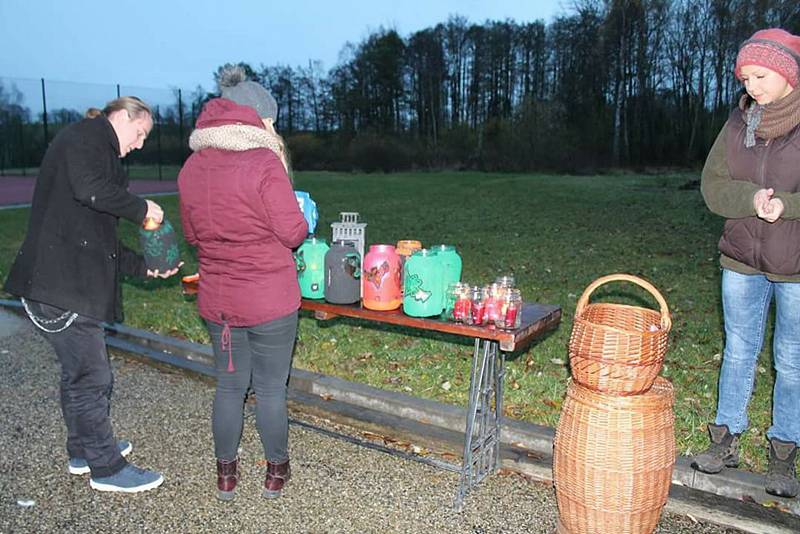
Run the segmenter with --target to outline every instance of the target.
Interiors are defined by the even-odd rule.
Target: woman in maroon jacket
[[[226,69],[220,78],[222,96],[205,104],[189,141],[193,152],[178,176],[182,222],[186,240],[197,247],[200,266],[198,307],[210,333],[216,362],[217,382],[212,419],[218,479],[218,496],[224,500],[232,499],[239,474],[237,453],[243,426],[243,403],[251,382],[256,394],[257,406],[256,422],[268,463],[263,496],[277,497],[290,475],[288,452],[288,425],[286,391],[297,327],[300,296],[292,250],[307,236],[307,225],[296,201],[288,174],[283,141],[273,128],[278,106],[272,96],[259,84],[245,79],[244,71],[238,67]]]

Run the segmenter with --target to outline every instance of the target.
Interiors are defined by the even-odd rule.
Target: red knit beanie
[[[741,45],[735,64],[735,74],[737,79],[741,79],[741,68],[746,65],[758,65],[774,71],[784,77],[793,88],[797,88],[800,81],[800,36],[796,36],[782,29],[776,28],[772,28],[758,31]]]

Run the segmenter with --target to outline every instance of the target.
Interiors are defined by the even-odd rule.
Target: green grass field
[[[319,235],[330,239],[330,225],[341,211],[358,211],[367,223],[367,243],[393,243],[400,239],[419,239],[426,245],[454,243],[463,258],[463,279],[474,284],[489,283],[499,274],[513,273],[525,299],[562,305],[563,321],[559,329],[523,353],[510,355],[507,368],[505,406],[506,416],[552,426],[556,425],[569,374],[566,349],[577,299],[591,281],[607,273],[624,272],[642,276],[659,288],[669,303],[673,317],[673,328],[663,373],[676,387],[676,433],[680,453],[689,454],[706,445],[705,424],[714,415],[717,381],[723,346],[717,244],[723,221],[707,211],[697,188],[685,187],[697,174],[566,176],[442,172],[371,175],[327,173],[297,173],[295,188],[310,191],[320,210]],[[380,328],[344,318],[323,324],[303,315],[294,366],[439,401],[466,405],[472,344],[451,336],[423,336],[401,328]],[[184,302],[177,278],[167,281],[127,282],[124,287],[127,324],[204,343],[208,339],[192,302]],[[743,438],[744,468],[764,470],[772,388],[771,336],[758,367],[756,392],[750,406],[751,428]],[[0,277],[4,278],[25,231],[28,210],[0,210]],[[657,307],[645,291],[628,284],[613,284],[596,291],[592,300]],[[158,197],[170,220],[179,228],[176,197]],[[136,226],[122,223],[123,239],[137,248]],[[184,244],[185,273],[194,272],[197,263],[192,251]]]

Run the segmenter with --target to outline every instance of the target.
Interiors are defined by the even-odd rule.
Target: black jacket
[[[69,125],[57,134],[43,158],[36,184],[27,234],[6,280],[5,289],[9,293],[45,303],[103,321],[110,322],[122,320],[120,273],[146,277],[146,268],[142,257],[119,243],[117,232],[118,219],[122,217],[141,225],[146,213],[146,201],[127,191],[128,179],[119,159],[119,140],[108,119],[102,116]]]

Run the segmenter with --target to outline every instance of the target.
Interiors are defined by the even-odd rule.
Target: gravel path
[[[9,328],[8,312],[0,311],[0,362],[0,533],[87,532],[159,532],[413,533],[554,533],[557,513],[553,489],[513,475],[495,475],[468,496],[461,514],[450,507],[458,479],[456,474],[361,447],[294,425],[289,428],[293,477],[280,499],[266,500],[259,495],[263,477],[259,442],[252,421],[247,422],[241,446],[242,476],[235,500],[224,504],[215,499],[215,471],[209,417],[213,388],[209,383],[112,355],[116,381],[112,413],[117,434],[135,444],[130,460],[140,466],[160,469],[167,480],[161,488],[138,495],[97,493],[89,488],[87,476],[69,475],[66,470],[65,435],[58,403],[58,365],[48,344],[26,323],[20,328]],[[658,533],[721,533],[734,531],[692,522],[689,518],[668,515],[662,519]],[[291,416],[320,426],[327,423],[295,412]]]

